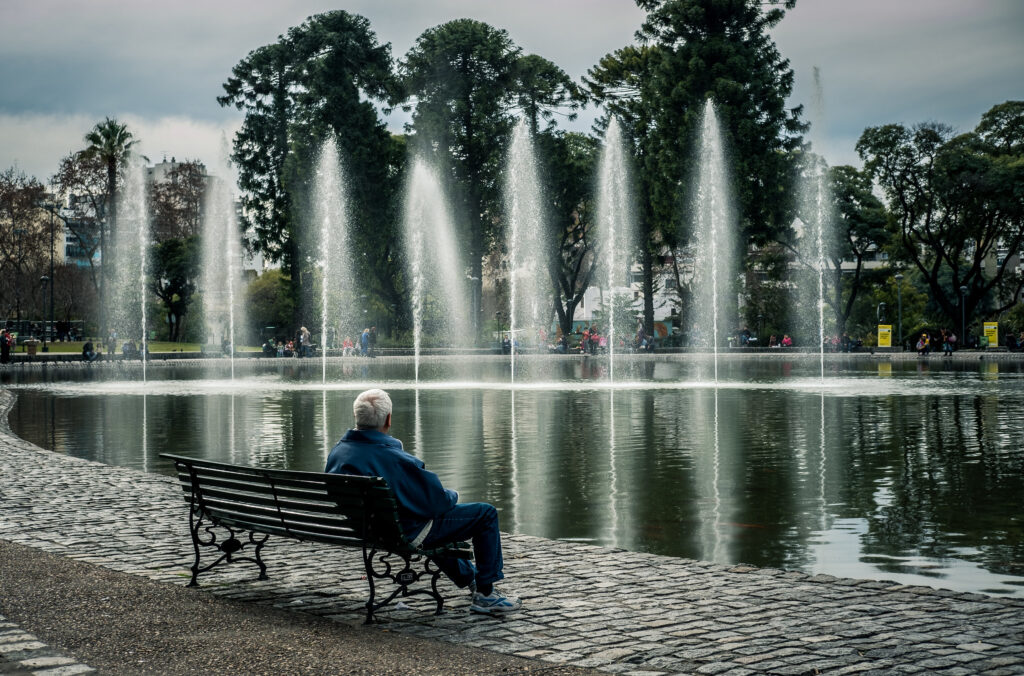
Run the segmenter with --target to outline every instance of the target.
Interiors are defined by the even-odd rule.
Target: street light
[[[16,320],[16,330],[20,333],[22,332],[21,321],[21,310],[20,306],[21,294],[21,269],[23,262],[23,249],[22,244],[23,236],[26,231],[22,228],[14,228],[13,233],[17,239],[18,253],[17,264],[17,268],[15,280]]]
[[[49,324],[51,333],[54,329],[54,284],[55,280],[54,271],[54,222],[55,212],[58,205],[52,202],[46,202],[42,206],[49,211],[50,217],[50,272],[49,277],[50,303]],[[46,332],[44,319],[44,341],[43,352],[48,351],[45,339]]]
[[[961,316],[961,345],[965,345],[966,337],[965,305],[964,297],[969,289],[965,285],[959,287],[960,294]]]
[[[479,339],[480,329],[479,322],[480,318],[478,313],[474,311],[478,306],[477,289],[477,284],[481,279],[471,274],[466,274],[466,279],[470,282],[471,290],[470,308],[471,320],[471,329],[473,333],[473,345],[476,345]]]
[[[898,338],[901,351],[903,350],[904,342],[903,344],[902,321],[902,311],[901,290],[903,275],[898,272],[893,276],[897,283],[898,305]]]
[[[45,323],[45,317],[46,289],[52,279],[44,274],[40,279],[41,284],[43,285],[44,323],[42,332],[43,338],[42,352],[48,352],[49,350],[47,343],[47,335]]]

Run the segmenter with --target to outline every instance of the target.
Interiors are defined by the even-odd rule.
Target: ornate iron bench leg
[[[199,587],[197,578],[199,573],[208,571],[223,562],[230,563],[237,561],[244,561],[256,563],[260,571],[257,580],[265,580],[269,579],[266,573],[267,567],[261,556],[261,551],[270,536],[264,535],[258,540],[254,531],[248,531],[248,542],[240,541],[235,535],[246,531],[237,530],[224,526],[220,526],[229,532],[228,538],[220,542],[214,530],[217,524],[204,525],[204,517],[201,509],[193,506],[190,511],[190,529],[194,552],[194,560],[191,570],[191,579],[187,587]],[[213,548],[221,554],[216,560],[205,566],[200,566],[202,547]],[[248,544],[255,545],[253,556],[233,556]],[[206,538],[203,537],[203,530],[206,534]]]
[[[376,609],[374,605],[375,593],[375,585],[374,581],[375,575],[372,562],[376,550],[368,549],[364,542],[362,549],[363,553],[364,566],[369,587],[370,595],[366,605],[367,612],[364,624],[373,624],[373,614]]]
[[[430,594],[436,601],[436,606],[435,615],[439,615],[443,614],[443,596],[438,592],[437,583],[442,573],[441,569],[437,566],[436,562],[429,558],[424,557],[424,570],[431,575],[430,587],[431,591]]]

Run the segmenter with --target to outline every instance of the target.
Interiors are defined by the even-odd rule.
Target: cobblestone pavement
[[[507,536],[505,542],[507,585],[524,599],[526,610],[505,620],[468,614],[468,597],[447,586],[446,615],[433,616],[428,603],[416,600],[382,613],[387,630],[556,663],[593,667],[615,674],[846,674],[859,673],[1024,674],[1024,604],[1022,600],[744,566],[727,566],[524,536]],[[174,584],[185,584],[192,557],[185,502],[175,480],[44,451],[13,436],[5,424],[13,395],[0,390],[0,538],[108,568]],[[256,582],[256,567],[242,563],[216,569],[200,578],[204,589],[218,595],[310,613],[349,624],[361,623],[367,594],[359,551],[271,539],[264,550],[270,581]]]
[[[95,673],[94,669],[44,644],[34,635],[24,631],[16,624],[8,621],[4,616],[0,614],[0,674],[34,674],[40,676],[70,676],[80,674]]]

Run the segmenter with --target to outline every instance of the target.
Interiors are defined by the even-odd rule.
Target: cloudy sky
[[[46,181],[62,156],[83,146],[82,135],[106,115],[125,121],[142,141],[142,152],[155,160],[172,156],[216,164],[223,140],[238,127],[238,112],[219,107],[215,100],[232,66],[251,50],[265,44],[314,13],[340,8],[368,17],[382,42],[390,42],[396,58],[404,54],[424,29],[455,18],[471,17],[505,29],[524,50],[547,57],[577,79],[604,54],[630,43],[643,15],[631,0],[359,0],[331,4],[310,0],[88,0],[0,0],[0,171],[13,165]],[[812,105],[814,66],[820,69],[825,112],[814,133],[831,164],[858,163],[853,144],[866,126],[896,122],[943,121],[965,131],[975,127],[981,114],[994,104],[1024,97],[1024,0],[801,0],[774,31],[775,41],[796,72],[796,86],[790,103]],[[587,131],[596,112],[590,108],[568,127]],[[389,122],[398,131],[404,120],[398,116]]]

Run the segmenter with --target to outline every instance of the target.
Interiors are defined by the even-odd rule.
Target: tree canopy
[[[947,125],[931,122],[909,127],[894,124],[867,128],[856,145],[866,169],[884,191],[894,218],[894,234],[899,240],[898,255],[917,269],[925,280],[936,304],[951,326],[959,326],[962,313],[971,318],[989,302],[993,313],[1001,312],[1014,303],[1024,281],[1006,274],[1011,256],[997,262],[995,253],[999,246],[1016,253],[1024,243],[1024,196],[1019,187],[1024,184],[1024,146],[1021,131],[1024,127],[1024,102],[1010,101],[995,107],[985,114],[975,131],[955,136]]]

